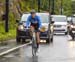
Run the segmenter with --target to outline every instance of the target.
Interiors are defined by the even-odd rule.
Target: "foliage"
[[[72,13],[75,14],[75,1],[72,1]]]
[[[10,39],[14,39],[16,36],[16,30],[14,29],[12,30],[11,30],[7,33],[4,32],[0,33],[0,41],[9,40]]]

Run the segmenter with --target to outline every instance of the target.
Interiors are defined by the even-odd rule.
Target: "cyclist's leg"
[[[34,31],[34,27],[32,26],[30,26],[30,30],[33,32]]]
[[[32,40],[32,37],[33,33],[32,32],[34,31],[34,27],[32,26],[30,26],[30,35]]]
[[[35,25],[31,25],[31,31],[35,30],[36,31],[36,35],[37,45],[37,49],[39,47],[40,39],[39,34],[40,36],[40,34],[37,24]]]
[[[39,48],[40,38],[39,34],[40,36],[40,32],[36,32],[37,42],[37,48]]]

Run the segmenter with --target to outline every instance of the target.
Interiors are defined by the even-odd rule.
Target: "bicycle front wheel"
[[[35,56],[36,56],[37,48],[36,36],[35,32],[33,33],[32,44],[32,55]]]
[[[36,53],[37,49],[33,47],[32,48],[32,55],[35,56],[36,56]]]

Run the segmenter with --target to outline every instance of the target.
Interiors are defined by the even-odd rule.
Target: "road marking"
[[[15,47],[4,52],[0,53],[0,56],[2,56],[14,51],[15,50],[25,46],[31,43],[26,43],[28,44],[25,44]]]

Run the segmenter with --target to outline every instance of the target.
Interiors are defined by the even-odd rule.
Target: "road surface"
[[[68,41],[68,37],[64,35],[55,35],[54,38],[54,43],[52,44],[41,44],[39,50],[39,51],[36,57],[34,58],[33,59],[32,54],[31,50],[32,52],[30,44],[29,46],[26,46],[22,48],[18,49],[10,54],[7,55],[0,58],[0,62],[75,62],[75,42],[73,41]]]

